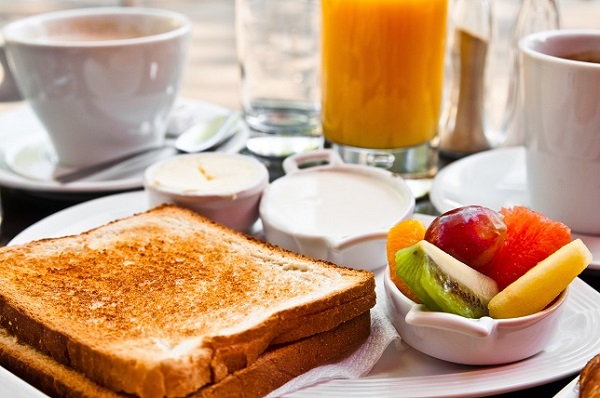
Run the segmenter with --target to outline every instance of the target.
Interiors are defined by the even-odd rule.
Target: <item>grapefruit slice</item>
[[[529,315],[542,310],[556,298],[592,261],[592,254],[579,238],[562,247],[529,270],[523,275],[491,299],[488,305],[489,313],[492,318],[511,318]]]
[[[407,219],[398,223],[388,231],[386,247],[389,268],[391,279],[401,292],[407,297],[417,303],[422,303],[417,296],[396,273],[396,263],[395,254],[400,250],[412,246],[424,238],[426,230],[425,225],[420,220],[414,219]]]
[[[571,241],[571,230],[562,223],[550,219],[537,212],[531,210],[523,206],[517,206],[510,208],[504,208],[499,211],[504,217],[504,221],[507,227],[506,237],[504,244],[491,261],[478,270],[496,281],[500,290],[512,283],[541,261]]]

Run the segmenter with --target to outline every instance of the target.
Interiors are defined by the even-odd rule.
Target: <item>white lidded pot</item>
[[[383,169],[364,165],[346,164],[336,152],[330,149],[292,155],[283,161],[284,176],[272,182],[263,193],[259,208],[265,238],[268,242],[288,250],[314,258],[329,261],[339,265],[357,269],[375,270],[387,264],[386,248],[387,234],[390,228],[400,221],[412,216],[415,206],[415,197],[402,177]]]

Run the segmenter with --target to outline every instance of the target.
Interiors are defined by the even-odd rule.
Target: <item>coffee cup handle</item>
[[[1,65],[3,74],[1,75],[2,79],[0,83],[0,102],[9,102],[22,100],[22,97],[20,93],[16,83],[12,72],[8,64],[4,43],[0,41],[0,65]]]

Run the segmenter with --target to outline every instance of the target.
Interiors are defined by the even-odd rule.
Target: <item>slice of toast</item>
[[[600,354],[597,354],[587,362],[581,371],[578,382],[579,388],[579,397],[584,398],[592,398],[600,396]]]
[[[291,342],[330,330],[368,311],[375,303],[374,277],[371,273],[340,267],[294,254],[218,225],[190,211],[173,206],[162,206],[143,213],[107,224],[79,235],[38,241],[0,249],[0,325],[20,340],[108,389],[146,397],[184,396],[210,384],[215,384],[254,363],[270,345]]]
[[[208,385],[190,394],[187,398],[238,397],[242,396],[246,398],[263,397],[293,378],[315,367],[333,360],[350,352],[366,340],[370,332],[370,313],[367,312],[353,319],[343,323],[332,330],[324,332],[293,342],[269,347],[254,363],[243,369],[230,374],[218,383]],[[0,365],[52,397],[82,397],[109,398],[126,397],[126,395],[112,391],[95,383],[81,373],[64,366],[29,346],[21,344],[4,329],[0,328]]]

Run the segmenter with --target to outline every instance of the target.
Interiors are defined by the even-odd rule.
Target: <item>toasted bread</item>
[[[597,354],[586,363],[580,374],[578,383],[579,385],[579,396],[582,398],[587,398],[600,397],[600,354]]]
[[[294,254],[223,227],[187,210],[165,205],[74,236],[41,240],[22,245],[0,248],[0,325],[19,340],[109,390],[147,397],[183,396],[220,381],[252,365],[269,346],[292,342],[327,331],[368,311],[375,303],[374,278],[371,273],[340,267]]]
[[[346,354],[366,340],[370,332],[370,313],[366,312],[358,317],[343,323],[334,329],[293,342],[269,347],[256,361],[247,367],[229,375],[219,382],[204,387],[187,396],[187,398],[238,397],[262,397],[297,376],[312,368]],[[81,373],[59,363],[27,345],[20,344],[4,329],[0,328],[0,366],[4,367],[52,397],[79,397],[112,398],[131,396],[112,391],[95,383]]]

